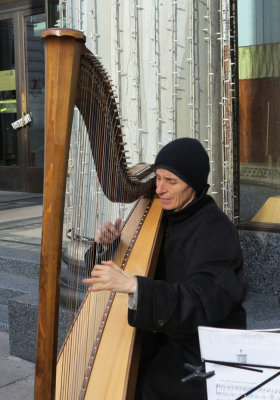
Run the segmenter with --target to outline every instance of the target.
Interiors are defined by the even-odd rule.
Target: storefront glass
[[[17,134],[10,124],[16,120],[17,111],[16,94],[16,80],[15,65],[14,42],[14,27],[12,19],[0,20],[0,54],[2,55],[0,58],[0,166],[14,166],[18,165],[18,157]]]
[[[240,176],[241,182],[240,211],[241,221],[254,224],[280,224],[280,92],[280,28],[279,24],[280,10],[280,4],[278,0],[269,2],[263,1],[266,7],[260,7],[261,2],[252,0],[247,2],[239,1],[238,12],[239,34],[239,92],[240,106],[239,110],[240,120]]]
[[[38,14],[26,17],[25,21],[26,25],[27,47],[27,53],[26,57],[27,61],[28,101],[28,109],[32,114],[32,124],[29,131],[29,158],[28,162],[30,167],[43,167],[44,163],[44,86],[45,82],[44,75],[44,51],[41,37],[41,33],[46,29],[45,14]]]

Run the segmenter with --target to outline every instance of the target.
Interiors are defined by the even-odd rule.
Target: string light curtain
[[[202,142],[209,154],[211,169],[209,180],[210,187],[209,192],[232,220],[237,218],[233,155],[234,151],[232,102],[235,101],[235,83],[233,74],[233,57],[231,24],[232,18],[229,0],[212,1],[208,0],[177,0],[165,2],[154,0],[59,0],[60,20],[56,23],[60,26],[78,29],[84,32],[87,38],[87,47],[99,58],[111,77],[117,94],[127,150],[133,164],[143,161],[153,163],[156,154],[163,145],[177,137],[194,137]]]

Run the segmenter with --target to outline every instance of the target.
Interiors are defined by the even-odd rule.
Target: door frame
[[[0,8],[0,19],[13,19],[14,25],[15,66],[16,72],[16,87],[17,115],[17,119],[21,118],[23,112],[28,113],[28,92],[26,67],[27,63],[26,56],[26,40],[24,20],[25,16],[33,15],[45,12],[45,7],[44,0],[36,0],[36,2],[28,1],[16,1],[2,0]],[[43,189],[43,168],[29,166],[29,141],[28,124],[26,126],[17,130],[18,156],[18,166],[0,166],[0,190],[7,190],[23,192],[42,193]]]

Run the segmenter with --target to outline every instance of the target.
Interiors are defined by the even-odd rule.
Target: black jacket
[[[201,363],[197,329],[198,325],[234,328],[246,328],[246,318],[242,303],[244,292],[244,285],[242,256],[237,231],[231,222],[219,208],[210,196],[202,195],[200,199],[194,201],[182,210],[175,212],[164,212],[165,234],[159,257],[155,279],[137,277],[138,285],[138,300],[137,311],[129,310],[128,318],[130,325],[147,331],[143,346],[142,364],[140,371],[137,399],[149,400],[206,399],[205,383],[195,380],[185,383],[180,383],[180,379],[189,373],[182,365],[187,362],[197,366]]]

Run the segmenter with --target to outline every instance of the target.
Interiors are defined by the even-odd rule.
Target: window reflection
[[[241,221],[243,220],[260,223],[280,223],[280,183],[280,114],[279,110],[280,82],[280,30],[278,20],[273,17],[273,13],[280,14],[280,3],[273,1],[267,7],[263,7],[260,14],[256,12],[257,6],[257,1],[247,2],[238,1],[239,43],[239,88],[240,110],[240,176],[241,182],[240,213]]]
[[[0,54],[2,55],[0,58],[0,166],[16,166],[18,162],[17,133],[11,128],[11,123],[15,121],[17,113],[16,94],[15,60],[14,49],[14,28],[12,19],[0,20],[0,35],[1,39],[0,44]]]
[[[45,83],[44,74],[44,51],[41,37],[41,33],[46,29],[45,14],[39,14],[26,17],[27,52],[28,85],[28,111],[32,113],[32,125],[29,132],[29,166],[34,167],[43,167],[44,163],[44,87]]]

